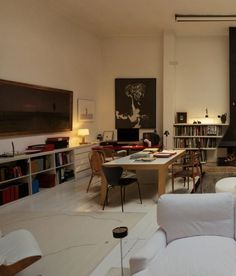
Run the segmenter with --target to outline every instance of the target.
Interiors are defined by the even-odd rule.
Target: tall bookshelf
[[[213,150],[213,151],[217,149],[218,145],[224,134],[228,126],[227,124],[195,124],[179,123],[174,125],[174,137],[173,135],[174,143],[174,149],[181,149],[185,148],[187,150],[199,150],[201,153],[201,158],[202,162],[206,162],[207,158],[207,151]]]

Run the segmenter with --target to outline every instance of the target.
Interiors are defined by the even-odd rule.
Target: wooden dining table
[[[185,151],[186,150],[174,150],[175,153],[166,158],[166,156],[156,157],[154,160],[150,161],[145,160],[145,157],[142,162],[142,160],[137,160],[132,158],[131,155],[116,159],[109,162],[104,163],[103,165],[109,167],[117,167],[117,166],[121,167],[126,170],[149,170],[156,171],[157,175],[156,190],[157,195],[159,196],[163,194],[165,194],[166,186],[166,182],[168,171],[168,167],[174,162],[182,156],[184,155]],[[101,186],[100,201],[102,205],[104,201],[105,200],[106,190],[107,185],[106,180],[104,176],[102,176]]]

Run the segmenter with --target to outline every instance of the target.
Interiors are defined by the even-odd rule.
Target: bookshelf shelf
[[[31,176],[34,176],[42,173],[46,173],[51,171],[54,172],[55,170],[55,168],[51,167],[53,168],[50,168],[43,170],[35,172],[33,172],[32,171]]]
[[[0,182],[1,185],[6,184],[12,182],[12,181],[16,181],[21,180],[25,178],[27,178],[31,175],[26,175],[22,176],[10,179],[5,180]],[[0,185],[0,190],[1,188],[1,187]]]
[[[201,158],[202,162],[206,162],[207,158],[207,151],[212,150],[210,151],[216,150],[221,138],[223,137],[226,130],[228,126],[227,124],[189,124],[183,123],[185,124],[174,124],[174,137],[173,135],[174,143],[174,148],[178,149],[195,150],[199,150],[201,153]]]
[[[56,169],[58,169],[68,167],[74,164],[73,162],[69,162],[71,163],[64,164],[56,167]]]

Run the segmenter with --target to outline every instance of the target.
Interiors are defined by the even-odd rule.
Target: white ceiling
[[[125,36],[136,35],[155,36],[166,31],[173,31],[180,35],[227,35],[229,26],[236,26],[236,22],[220,22],[176,23],[174,16],[176,13],[181,14],[236,14],[236,0],[47,0],[51,7],[61,14],[80,26],[101,36]]]

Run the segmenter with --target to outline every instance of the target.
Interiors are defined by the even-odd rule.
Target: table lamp
[[[78,136],[81,136],[82,138],[82,142],[79,144],[86,144],[85,140],[85,136],[88,136],[89,134],[89,129],[79,129],[78,132]]]

